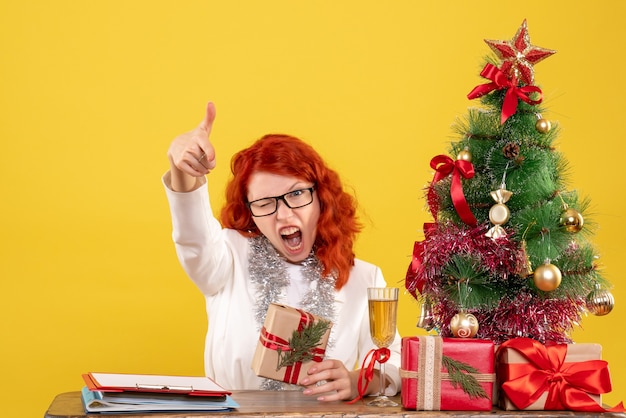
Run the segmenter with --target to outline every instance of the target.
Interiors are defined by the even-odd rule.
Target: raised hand
[[[195,129],[177,136],[172,142],[168,150],[168,158],[170,162],[172,189],[176,191],[187,191],[191,190],[197,186],[199,178],[209,173],[216,165],[215,151],[209,139],[216,114],[215,106],[211,101],[207,105],[205,117]]]

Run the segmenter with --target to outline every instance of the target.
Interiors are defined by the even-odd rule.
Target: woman
[[[303,393],[325,401],[353,399],[358,395],[359,367],[370,350],[374,348],[369,332],[366,288],[386,286],[380,268],[354,258],[353,241],[361,228],[357,221],[354,197],[343,191],[339,176],[328,168],[314,149],[299,139],[284,135],[267,135],[234,156],[231,163],[233,176],[226,188],[226,203],[221,213],[221,224],[212,214],[205,177],[216,165],[215,152],[209,138],[215,115],[215,106],[209,102],[205,118],[197,128],[175,138],[167,151],[171,170],[163,176],[172,216],[173,237],[180,262],[188,275],[205,295],[209,324],[205,349],[205,373],[229,390],[284,389],[284,383],[256,376],[251,369],[251,362],[268,305],[273,302],[299,308],[333,322],[325,359],[309,369]],[[386,393],[393,396],[399,388],[399,336],[397,332],[387,370]],[[368,394],[378,392],[379,383],[376,375],[368,387]]]

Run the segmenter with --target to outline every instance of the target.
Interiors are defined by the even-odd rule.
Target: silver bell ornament
[[[416,326],[425,330],[430,331],[435,328],[435,323],[432,311],[432,306],[431,302],[429,298],[425,297],[422,301],[420,313]]]

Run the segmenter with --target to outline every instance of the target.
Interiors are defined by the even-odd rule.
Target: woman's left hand
[[[306,387],[302,394],[312,396],[319,395],[317,399],[321,401],[326,401],[347,400],[355,398],[358,394],[357,384],[358,382],[358,371],[349,372],[341,361],[331,359],[314,364],[308,371],[308,376],[300,382]]]

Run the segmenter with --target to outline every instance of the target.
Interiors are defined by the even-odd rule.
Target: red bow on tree
[[[426,278],[423,273],[422,269],[425,247],[425,241],[415,241],[414,246],[411,263],[408,266],[405,278],[405,287],[413,297],[417,299],[417,293],[421,294],[425,284]],[[436,228],[437,227],[435,223],[424,223],[423,230],[424,230],[425,238],[428,239]]]
[[[530,85],[519,88],[516,77],[509,79],[502,71],[495,66],[488,63],[480,73],[481,76],[493,82],[476,86],[467,96],[470,100],[483,96],[494,90],[498,90],[507,89],[501,112],[501,125],[517,111],[518,98],[529,104],[534,105],[541,103],[542,99],[542,92],[538,87]],[[539,93],[540,96],[538,100],[533,100],[528,96],[532,93]]]
[[[430,166],[436,171],[428,193],[428,203],[434,218],[437,219],[436,213],[438,209],[437,197],[434,192],[434,186],[437,182],[451,174],[452,174],[452,180],[450,192],[455,209],[462,221],[468,225],[473,226],[477,225],[477,220],[472,213],[465,198],[461,181],[461,176],[467,179],[474,177],[474,168],[471,162],[464,160],[458,160],[454,161],[449,157],[445,155],[438,155],[431,160]]]

